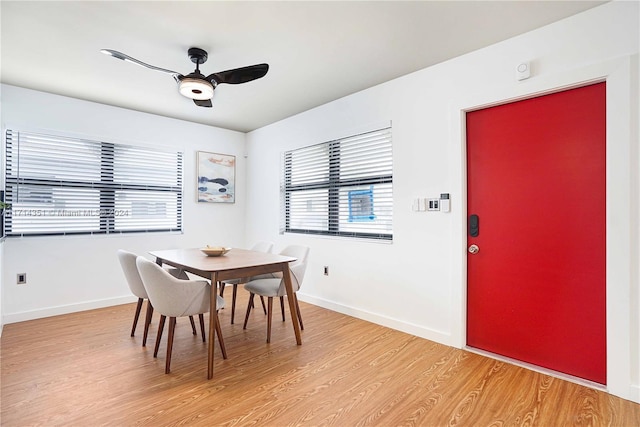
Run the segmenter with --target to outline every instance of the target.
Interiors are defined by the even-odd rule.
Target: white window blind
[[[6,149],[6,202],[12,204],[5,217],[5,228],[7,236],[87,234],[102,234],[136,232],[182,231],[182,152],[138,147],[121,144],[11,130],[7,130],[5,135]]]
[[[283,156],[282,197],[282,211],[283,231],[287,232],[341,236],[387,240],[392,240],[393,173],[391,127],[285,152]]]

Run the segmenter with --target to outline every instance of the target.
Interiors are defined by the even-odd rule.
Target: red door
[[[467,172],[469,225],[467,246],[477,245],[477,253],[468,253],[467,345],[606,385],[605,253],[606,249],[605,184],[605,82],[467,113]]]

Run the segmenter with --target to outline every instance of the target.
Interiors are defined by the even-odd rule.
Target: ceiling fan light
[[[180,83],[179,90],[182,95],[191,99],[198,100],[206,100],[212,98],[214,89],[212,84],[206,81],[201,79],[187,78],[183,78]]]

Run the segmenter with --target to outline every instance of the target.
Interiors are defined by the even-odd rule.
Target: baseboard
[[[121,297],[90,301],[79,303],[45,308],[36,310],[7,314],[3,316],[4,325],[14,323],[42,318],[89,310],[134,302],[138,299],[133,296],[125,296]]]
[[[632,401],[636,403],[640,404],[640,385],[631,385],[630,390],[629,396],[628,400]]]
[[[299,300],[350,316],[367,321],[396,330],[446,345],[456,347],[452,342],[452,338],[450,334],[405,322],[392,318],[338,303],[306,294],[300,291],[297,294]]]

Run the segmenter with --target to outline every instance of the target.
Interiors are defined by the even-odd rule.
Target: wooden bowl
[[[208,256],[220,256],[225,254],[232,248],[228,248],[219,246],[208,246],[206,247],[201,249],[202,252]]]

